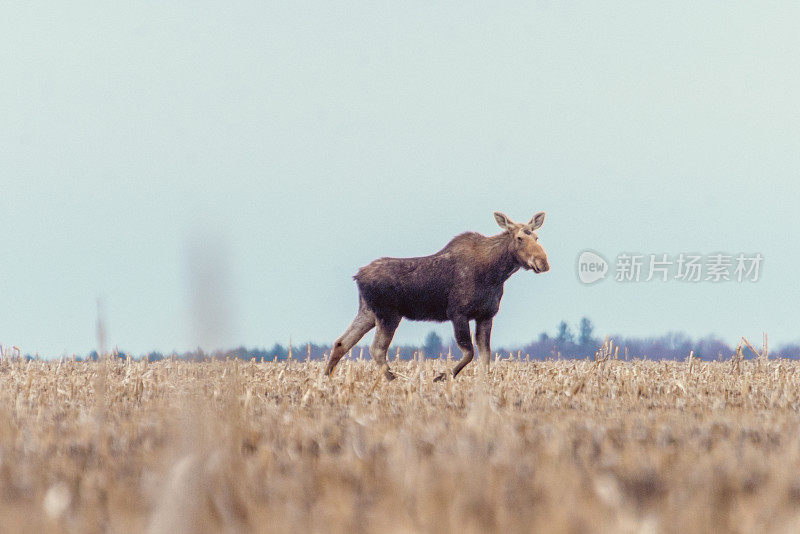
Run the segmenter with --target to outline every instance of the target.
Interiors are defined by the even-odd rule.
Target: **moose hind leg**
[[[332,376],[333,371],[341,358],[370,330],[376,325],[375,317],[368,309],[361,307],[358,313],[353,321],[346,331],[335,341],[325,372],[327,376]]]
[[[471,362],[474,356],[474,350],[471,338],[469,321],[468,319],[459,317],[452,320],[454,329],[455,340],[463,355],[452,371],[453,378],[455,378],[464,367]],[[447,376],[444,372],[435,378],[434,381],[441,381]]]
[[[370,354],[375,361],[381,368],[385,370],[385,377],[390,381],[396,378],[389,368],[386,358],[386,354],[400,320],[399,318],[393,318],[388,320],[378,320],[376,332],[372,343],[370,347]]]

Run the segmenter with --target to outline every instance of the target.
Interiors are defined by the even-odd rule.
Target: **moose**
[[[499,310],[505,281],[520,268],[542,274],[550,269],[548,258],[535,232],[544,222],[545,212],[537,212],[527,224],[514,222],[502,212],[494,212],[494,218],[503,230],[500,234],[488,237],[476,232],[466,232],[455,237],[441,250],[429,256],[410,258],[380,258],[361,268],[354,277],[359,291],[359,307],[356,317],[346,331],[335,341],[325,372],[330,377],[340,359],[372,328],[377,327],[369,353],[390,381],[395,378],[386,361],[386,354],[394,334],[402,318],[419,321],[452,321],[455,340],[463,355],[452,370],[453,379],[473,359],[474,354],[469,321],[476,321],[476,340],[481,361],[488,368],[491,354],[490,340],[493,318]],[[447,377],[442,372],[435,380],[441,380]]]

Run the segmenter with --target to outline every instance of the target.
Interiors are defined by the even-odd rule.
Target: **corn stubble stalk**
[[[520,356],[495,360],[488,373],[479,365],[468,366],[457,379],[434,383],[432,378],[449,367],[446,358],[391,362],[398,379],[388,383],[372,360],[348,359],[332,380],[322,376],[324,361],[262,363],[218,360],[192,363],[171,359],[155,362],[101,358],[99,362],[0,360],[0,525],[8,532],[400,532],[636,532],[797,531],[800,506],[799,362],[769,357],[766,337],[755,359],[744,359],[748,344],[742,341],[733,360],[701,362],[693,352],[683,362],[623,361],[610,339],[593,359],[520,361]]]

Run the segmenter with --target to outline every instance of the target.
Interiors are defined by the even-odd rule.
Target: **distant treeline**
[[[610,336],[618,350],[620,359],[645,358],[655,360],[684,360],[692,351],[695,358],[706,360],[727,359],[736,351],[734,346],[714,336],[695,339],[679,332],[653,337]],[[557,327],[555,333],[542,332],[537,339],[523,346],[493,347],[494,353],[503,357],[513,356],[532,360],[593,358],[604,340],[594,334],[594,326],[588,318],[582,318],[574,329],[564,320]],[[120,357],[146,358],[151,361],[173,358],[189,360],[203,360],[209,358],[236,358],[244,360],[269,361],[325,359],[331,346],[312,343],[290,344],[284,345],[277,343],[268,349],[240,347],[226,351],[205,352],[201,349],[182,353],[169,353],[153,352],[143,355],[130,355],[122,350],[114,350],[114,355]],[[437,358],[451,356],[457,360],[462,354],[452,338],[446,342],[432,330],[421,345],[395,345],[390,348],[388,357],[408,360],[416,357]],[[789,344],[770,350],[771,355],[787,358],[800,358],[800,344]],[[370,359],[368,345],[360,345],[353,348],[352,357]],[[77,359],[97,360],[97,353],[93,352]],[[746,352],[747,358],[753,354]]]

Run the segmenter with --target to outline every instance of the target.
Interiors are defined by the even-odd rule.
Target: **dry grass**
[[[495,362],[488,376],[473,364],[454,382],[432,384],[432,377],[446,365],[441,361],[394,363],[401,378],[392,383],[377,381],[378,370],[371,362],[342,361],[333,381],[318,378],[323,363],[161,362],[0,362],[0,529],[4,532],[377,532],[796,532],[800,527],[800,363],[776,360],[677,363],[606,361]]]

